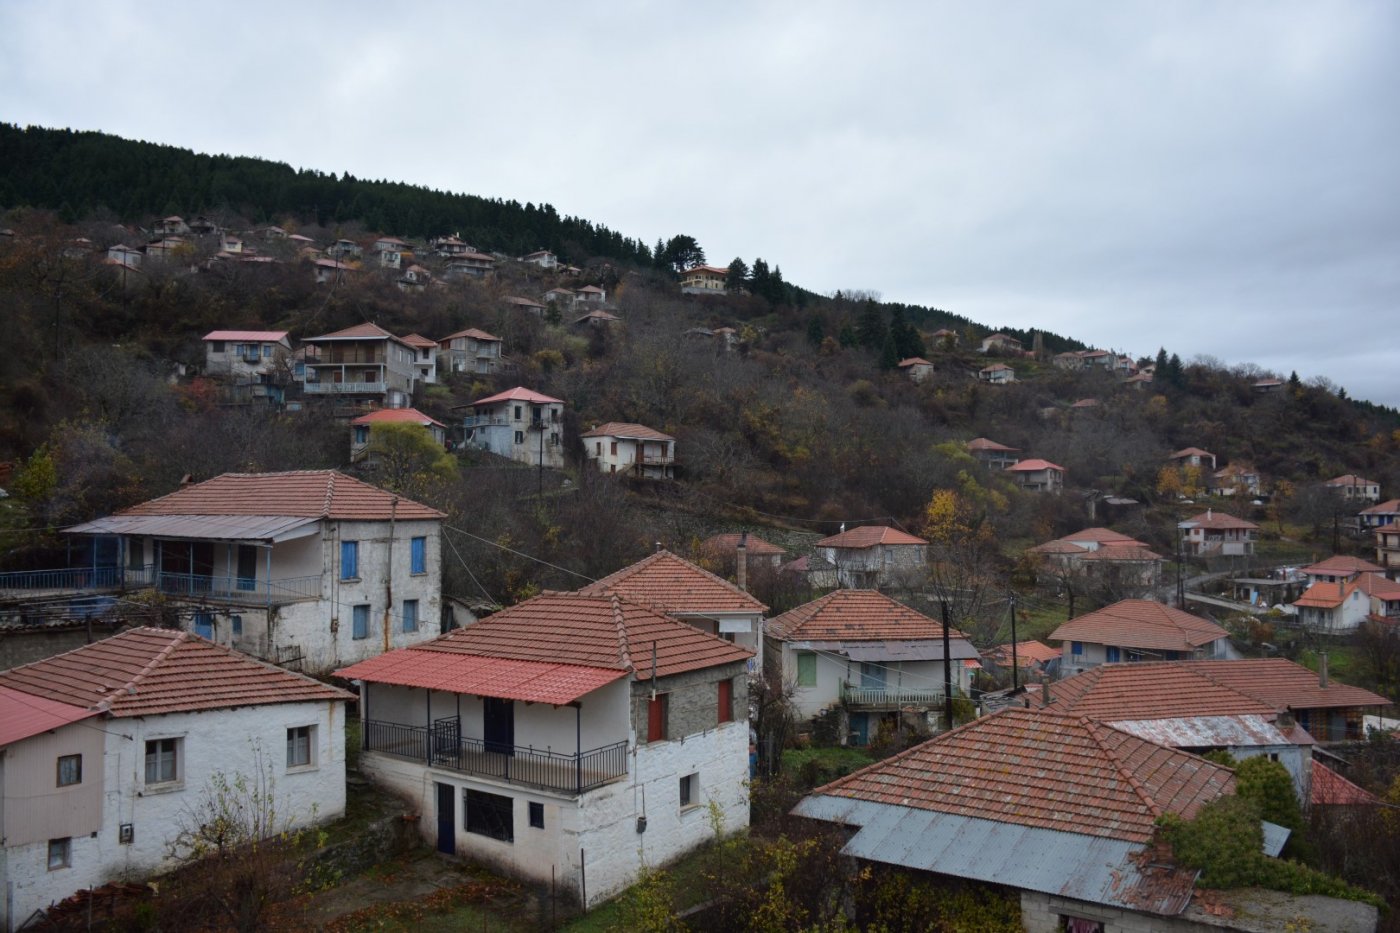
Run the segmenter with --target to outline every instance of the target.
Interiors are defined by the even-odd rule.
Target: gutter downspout
[[[391,501],[391,512],[386,562],[386,579],[385,583],[386,601],[383,617],[383,650],[387,653],[390,649],[390,629],[392,621],[393,589],[393,548],[395,536],[396,510],[399,499],[396,495]]]

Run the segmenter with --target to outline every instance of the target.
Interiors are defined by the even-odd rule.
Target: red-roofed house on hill
[[[680,285],[682,294],[713,295],[725,295],[727,290],[726,286],[728,269],[705,265],[698,265],[685,270],[681,274]]]
[[[260,781],[273,795],[278,822],[300,827],[340,817],[345,807],[344,705],[353,695],[172,629],[136,628],[60,655],[0,673],[0,823],[4,828],[0,866],[0,930],[20,929],[37,912],[75,893],[113,880],[136,880],[172,867],[171,846],[216,776]]]
[[[819,540],[815,545],[815,553],[835,567],[839,586],[854,589],[874,589],[884,586],[902,586],[923,580],[927,574],[927,540],[884,526],[859,526]]]
[[[920,357],[912,357],[899,361],[898,367],[902,372],[906,373],[913,382],[920,383],[933,374],[934,368],[931,362]]]
[[[1059,495],[1063,490],[1066,471],[1064,467],[1042,459],[1033,458],[1017,462],[1006,470],[1017,484],[1024,490],[1034,492],[1043,492]]]
[[[1184,548],[1190,555],[1204,557],[1254,555],[1259,525],[1216,510],[1208,510],[1178,524]]]
[[[1151,600],[1126,599],[1063,623],[1048,639],[1061,642],[1061,673],[1066,676],[1103,664],[1157,660],[1202,659],[1238,657],[1231,645],[1228,632],[1216,623]]]
[[[413,333],[403,337],[401,341],[413,349],[414,353],[413,363],[416,383],[430,385],[437,383],[437,359],[438,343],[417,333]]]
[[[1322,486],[1337,493],[1347,500],[1357,502],[1367,502],[1373,504],[1380,502],[1380,485],[1377,481],[1368,479],[1354,474],[1345,474],[1325,481]]]
[[[662,864],[714,838],[710,812],[716,808],[729,832],[748,826],[747,650],[617,594],[545,593],[429,643],[386,654],[337,672],[360,683],[363,724],[360,768],[372,780],[406,799],[425,816],[419,828],[441,853],[463,854],[540,883],[555,880],[590,907],[628,886],[644,866]]]
[[[1358,515],[1361,527],[1365,529],[1374,529],[1400,521],[1400,499],[1391,499],[1361,510]]]
[[[1197,872],[1158,857],[1158,820],[1167,813],[1189,820],[1204,806],[1235,791],[1232,770],[1091,720],[1012,708],[982,718],[813,791],[792,811],[798,815],[839,825],[850,835],[841,853],[858,859],[1008,889],[1020,895],[1020,923],[1031,933],[1069,931],[1211,930],[1215,919],[1191,904]],[[1282,920],[1302,913],[1296,903],[1288,903]],[[1363,905],[1356,910],[1374,922],[1374,908]]]
[[[1004,445],[984,437],[980,437],[967,442],[966,446],[969,453],[980,462],[984,464],[990,469],[1005,469],[1017,463],[1020,458],[1016,456],[1021,450]]]
[[[1367,594],[1355,580],[1334,582],[1319,581],[1314,583],[1292,604],[1298,612],[1298,623],[1308,631],[1331,634],[1341,634],[1355,631],[1366,619],[1370,613],[1371,601]]]
[[[1142,542],[1107,528],[1093,527],[1029,548],[1026,553],[1032,560],[1049,567],[1058,574],[1081,573],[1115,593],[1134,592],[1144,596],[1159,584],[1164,558],[1151,550]]]
[[[501,368],[503,361],[502,349],[503,343],[502,339],[476,328],[467,328],[443,338],[439,343],[442,369],[455,373],[491,374]]]
[[[464,418],[465,443],[526,465],[562,469],[564,461],[562,438],[564,401],[519,386],[471,403],[473,414]]]
[[[305,373],[305,391],[308,396],[319,396],[366,405],[401,407],[407,405],[413,392],[417,376],[415,365],[417,350],[399,337],[373,323],[365,323],[328,334],[305,339],[304,345],[317,348],[315,359],[308,354]]]
[[[214,330],[203,337],[206,354],[205,374],[222,385],[228,400],[238,402],[260,399],[279,407],[285,400],[285,385],[291,381],[291,358],[293,352],[287,331],[227,330]]]
[[[373,427],[378,424],[399,423],[420,425],[438,446],[444,446],[446,442],[446,425],[413,408],[378,409],[351,420],[351,463],[364,462],[373,464],[373,455],[369,448]]]
[[[944,702],[943,625],[875,590],[842,589],[767,621],[765,662],[792,690],[792,703],[800,718],[809,719],[835,707],[842,721],[838,731],[858,745],[869,744],[881,723],[898,724],[901,712],[918,710],[925,720],[918,729],[934,728],[940,720]],[[979,653],[960,631],[948,632],[954,694],[967,696],[970,688],[970,666],[978,664]]]
[[[676,442],[674,437],[641,424],[619,422],[608,422],[581,433],[586,459],[595,463],[600,472],[612,474],[621,473],[648,479],[673,479],[674,475]]]
[[[440,631],[441,512],[334,471],[298,471],[261,474],[225,474],[90,522],[64,529],[67,534],[116,542],[110,566],[82,568],[87,580],[153,588],[177,605],[182,623],[199,635],[262,658],[315,673],[435,636]]]

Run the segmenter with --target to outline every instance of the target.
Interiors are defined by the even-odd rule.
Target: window
[[[71,867],[71,836],[57,839],[52,839],[48,842],[47,865],[49,871]]]
[[[544,807],[543,803],[537,802],[530,802],[528,808],[530,828],[545,829],[544,818]]]
[[[262,357],[265,359],[271,358],[272,354],[272,346],[269,344],[264,344],[262,347]]]
[[[232,636],[238,637],[243,634],[243,621],[240,614],[234,614],[230,616]]]
[[[558,446],[560,443],[560,435],[556,432],[552,432],[550,435],[550,444],[553,446]]]
[[[354,442],[357,444],[367,444],[369,440],[369,429],[367,425],[357,425],[354,429]]]
[[[57,786],[62,787],[76,785],[82,783],[82,754],[60,756],[57,760]]]
[[[179,757],[181,740],[177,738],[149,740],[145,743],[145,784],[150,785],[176,783],[180,778],[180,764]]]
[[[595,455],[601,458],[602,441],[595,441]]]
[[[464,827],[467,832],[483,835],[506,842],[513,842],[513,800],[509,797],[464,788]]]
[[[726,679],[718,682],[718,723],[732,722],[733,718],[733,687],[732,680]]]
[[[224,341],[212,341],[211,352],[215,354],[221,354],[225,353],[225,345]]]
[[[699,800],[698,773],[694,773],[679,778],[679,794],[680,808],[684,810],[693,807],[698,806]]]
[[[353,580],[358,578],[358,541],[341,541],[341,580]]]
[[[359,604],[352,607],[352,639],[367,639],[369,635],[369,604]]]
[[[1084,651],[1082,642],[1074,641],[1071,645],[1071,654],[1077,656],[1083,656]]]
[[[292,727],[287,729],[287,756],[286,763],[288,769],[311,767],[314,763],[315,735],[316,727],[311,725],[296,727]]]
[[[1121,661],[1121,655],[1120,648],[1116,646],[1107,646],[1105,650],[1106,654],[1106,661],[1109,663],[1115,663]]]
[[[664,741],[667,737],[668,694],[659,694],[649,700],[648,710],[647,742]]]
[[[402,614],[402,632],[407,633],[417,632],[418,628],[418,620],[419,600],[404,600]]]
[[[524,441],[524,437],[523,432],[517,430],[514,434],[514,443],[517,445],[521,445]]]
[[[412,537],[410,544],[410,573],[415,574],[426,574],[426,537]]]
[[[514,420],[519,422],[522,418],[522,406],[516,405],[518,406],[514,406]]]
[[[617,442],[613,440],[610,444],[610,455],[615,457],[617,454]]]
[[[796,657],[797,663],[797,686],[804,687],[814,687],[817,683],[817,658],[815,652],[798,652]]]

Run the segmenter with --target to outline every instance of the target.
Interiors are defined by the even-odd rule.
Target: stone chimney
[[[1051,687],[1051,682],[1048,676],[1043,678],[1041,683],[1042,701],[1042,707],[1047,707],[1053,703],[1053,699]]]
[[[736,583],[739,589],[747,592],[747,531],[742,531],[736,547]]]
[[[1327,688],[1329,683],[1328,664],[1328,660],[1327,653],[1324,651],[1319,654],[1319,684],[1321,688]]]

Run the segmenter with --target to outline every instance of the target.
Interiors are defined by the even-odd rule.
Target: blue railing
[[[155,576],[154,586],[162,593],[176,596],[235,602],[253,601],[273,604],[320,598],[322,576],[316,575],[268,580],[246,577],[158,572]]]
[[[133,568],[109,566],[51,569],[0,573],[0,591],[31,590],[77,590],[84,591],[132,588],[149,586],[151,582],[151,567]]]
[[[532,747],[504,746],[478,739],[463,738],[453,747],[444,747],[442,741],[432,742],[432,732],[428,727],[367,720],[363,726],[363,749],[463,772],[566,793],[580,794],[627,775],[627,741],[620,742],[579,753],[562,753]]]

